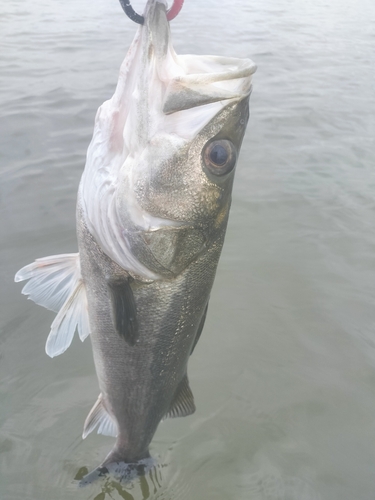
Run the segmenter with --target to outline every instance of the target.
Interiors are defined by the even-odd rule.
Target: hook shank
[[[130,0],[119,0],[122,7],[128,17],[133,21],[139,24],[144,25],[144,16],[140,15],[136,12],[134,10],[131,5]],[[183,5],[184,0],[174,0],[174,1],[171,7],[167,12],[167,18],[169,22],[176,17],[180,11]]]

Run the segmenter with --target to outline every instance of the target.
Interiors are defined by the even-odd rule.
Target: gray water
[[[81,438],[83,422],[98,393],[89,339],[83,345],[77,338],[67,352],[51,361],[43,352],[53,314],[27,301],[12,278],[18,269],[38,257],[77,250],[75,231],[75,198],[97,107],[114,92],[119,67],[136,29],[115,0],[48,1],[1,0],[0,11],[0,97],[1,107],[0,154],[1,266],[0,371],[0,500],[120,499],[197,500],[367,500],[375,498],[375,204],[375,117],[375,3],[371,0],[238,0],[225,2],[188,0],[172,27],[176,52],[251,57],[258,65],[251,102],[251,119],[238,165],[229,228],[212,295],[204,333],[190,361],[189,373],[198,411],[192,416],[161,423],[150,450],[159,463],[155,471],[125,487],[108,481],[77,490],[73,478],[98,464],[112,446],[113,439],[91,434],[84,442]],[[141,11],[142,0],[133,3]]]

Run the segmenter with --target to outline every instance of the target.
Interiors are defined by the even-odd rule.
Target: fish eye
[[[236,151],[232,142],[228,140],[218,140],[207,143],[203,150],[203,158],[204,164],[211,173],[218,176],[222,176],[227,174],[233,170],[236,162]]]

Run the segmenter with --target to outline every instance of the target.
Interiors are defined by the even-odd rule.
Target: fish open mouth
[[[24,267],[16,274],[15,281],[30,280],[23,290],[35,302],[57,312],[46,346],[46,353],[53,357],[65,351],[71,343],[76,329],[82,341],[90,334],[100,393],[84,424],[83,438],[96,429],[98,433],[116,437],[116,443],[99,468],[79,480],[84,484],[109,473],[119,474],[121,480],[127,480],[153,467],[149,446],[161,419],[189,416],[195,411],[195,401],[189,384],[187,365],[203,330],[211,290],[224,240],[230,207],[235,168],[249,115],[249,97],[255,65],[249,60],[209,56],[177,55],[172,46],[165,0],[148,0],[144,20],[123,63],[114,96],[99,108],[78,195],[77,208],[77,234],[79,253],[46,257]]]
[[[164,136],[173,138],[176,147],[194,139],[207,124],[229,104],[238,102],[248,97],[251,91],[251,77],[257,68],[251,60],[214,56],[179,55],[173,49],[165,0],[148,0],[144,14],[144,24],[139,26],[132,44],[121,67],[117,86],[113,96],[99,108],[96,118],[93,138],[88,150],[87,160],[80,187],[80,198],[88,229],[107,255],[125,269],[149,279],[156,279],[157,275],[144,268],[133,256],[123,228],[133,226],[135,230],[153,231],[166,226],[176,226],[176,220],[154,216],[140,207],[135,193],[136,178],[148,176],[154,165],[140,161],[148,147]],[[125,198],[127,215],[122,212]]]

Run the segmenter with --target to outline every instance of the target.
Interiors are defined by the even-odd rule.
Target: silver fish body
[[[115,461],[134,462],[148,456],[148,447],[161,419],[168,414],[187,415],[195,411],[194,402],[187,380],[187,363],[204,315],[220,252],[221,242],[215,242],[209,255],[206,253],[173,279],[156,280],[148,284],[133,278],[104,254],[90,234],[81,217],[78,232],[82,271],[87,291],[91,329],[91,339],[103,406],[115,421],[118,432],[115,447],[103,465]],[[137,332],[133,339],[126,331],[123,337],[115,327],[112,292],[109,283],[116,284],[121,295],[122,289],[130,286],[136,312]]]
[[[93,136],[79,190],[77,208],[77,231],[79,254],[42,258],[18,271],[16,281],[31,279],[22,291],[39,304],[59,312],[52,326],[45,351],[51,356],[59,354],[69,346],[76,327],[82,340],[90,334],[100,395],[85,422],[84,437],[97,427],[100,433],[116,436],[115,446],[102,465],[118,461],[133,463],[149,456],[149,445],[160,421],[165,417],[185,416],[195,412],[194,399],[187,379],[187,363],[201,333],[227,226],[235,168],[248,118],[248,103],[251,90],[251,75],[256,69],[252,61],[210,56],[177,56],[171,45],[165,3],[161,0],[149,0],[144,14],[145,24],[140,27],[122,67],[114,96],[99,108]]]

